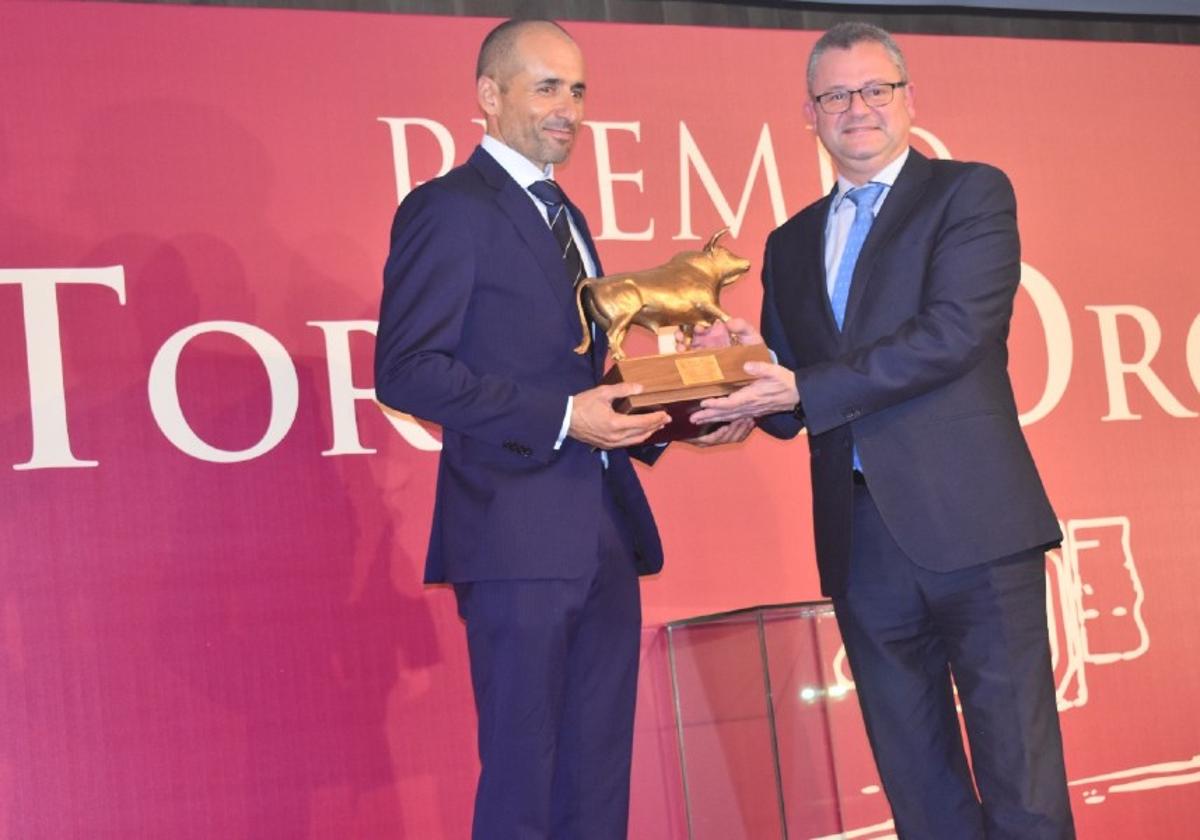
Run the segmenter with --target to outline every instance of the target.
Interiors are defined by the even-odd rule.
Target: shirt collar
[[[909,155],[911,147],[906,147],[902,153],[870,179],[868,183],[878,183],[883,184],[890,189],[893,185]],[[856,186],[839,174],[837,181],[837,191],[834,198],[833,208],[835,212],[839,209],[842,201],[848,192]]]
[[[495,137],[485,134],[481,143],[481,147],[490,154],[521,187],[526,190],[533,183],[553,176],[553,165],[547,164],[544,169],[539,167],[521,154]]]

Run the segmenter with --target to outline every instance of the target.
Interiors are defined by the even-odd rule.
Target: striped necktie
[[[558,243],[568,274],[573,286],[585,275],[584,266],[580,253],[572,235],[566,203],[566,198],[562,190],[553,180],[547,179],[532,183],[528,190],[546,206],[550,227]]]

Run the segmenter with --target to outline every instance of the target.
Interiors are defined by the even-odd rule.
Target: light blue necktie
[[[843,326],[850,288],[856,263],[874,219],[874,206],[885,185],[880,183],[870,183],[847,192],[845,197],[854,203],[856,211],[842,254],[831,296],[831,305],[839,331]],[[853,468],[861,473],[862,467],[856,445],[852,452]]]
[[[855,216],[847,237],[831,295],[831,305],[838,328],[842,330],[855,265],[874,219],[873,208],[881,192],[885,189],[885,185],[880,183],[868,183],[867,185],[847,191],[845,197],[854,203],[856,209]]]

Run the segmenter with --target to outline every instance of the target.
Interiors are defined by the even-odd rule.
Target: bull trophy
[[[637,382],[643,385],[643,392],[614,402],[617,411],[636,413],[663,410],[671,415],[673,421],[647,441],[656,442],[697,437],[710,431],[712,427],[698,427],[688,420],[703,399],[727,395],[753,379],[743,369],[746,361],[771,361],[765,345],[741,345],[633,358],[626,357],[622,345],[630,327],[636,325],[656,333],[665,327],[679,327],[689,348],[695,327],[731,318],[720,306],[720,293],[749,270],[751,263],[718,243],[727,228],[716,232],[701,251],[679,252],[665,264],[648,270],[584,279],[578,285],[575,296],[584,337],[575,352],[582,355],[589,351],[592,340],[587,314],[606,334],[614,363],[603,379],[604,383]]]

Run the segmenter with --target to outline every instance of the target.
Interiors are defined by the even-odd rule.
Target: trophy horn
[[[716,245],[720,238],[730,231],[729,227],[724,227],[713,234],[703,250],[710,253]]]

